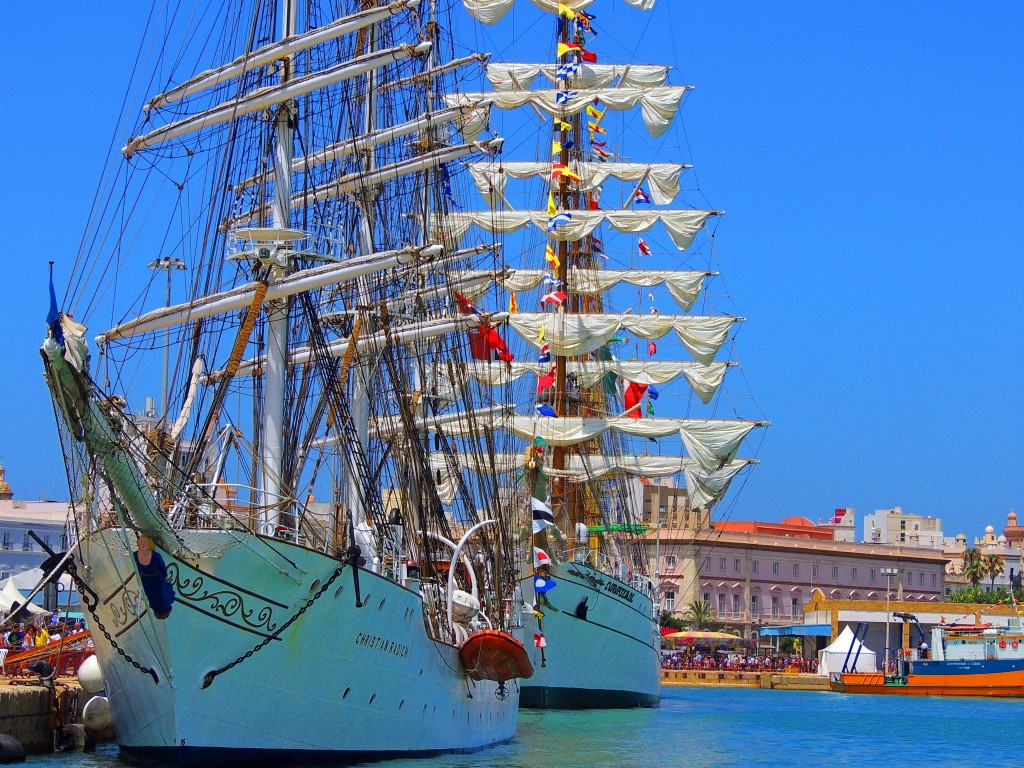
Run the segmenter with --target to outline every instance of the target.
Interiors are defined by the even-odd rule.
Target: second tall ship
[[[536,673],[522,682],[521,705],[542,708],[652,707],[660,703],[659,597],[650,556],[662,511],[644,508],[645,487],[671,477],[692,509],[708,509],[724,496],[733,478],[753,461],[738,455],[743,438],[766,421],[720,416],[719,391],[730,363],[725,352],[742,317],[714,312],[704,288],[715,277],[713,244],[706,228],[721,212],[691,207],[681,199],[680,177],[689,168],[665,140],[689,87],[669,83],[670,66],[607,60],[606,52],[639,48],[610,23],[613,15],[652,11],[655,0],[625,0],[627,5],[580,0],[464,0],[468,10],[507,51],[547,50],[539,62],[487,62],[483,91],[448,96],[450,107],[484,102],[497,108],[491,123],[507,138],[501,156],[467,163],[485,206],[476,211],[453,209],[435,218],[435,229],[461,246],[501,235],[509,268],[462,292],[463,312],[474,314],[489,300],[508,310],[509,341],[494,328],[477,339],[471,374],[479,382],[513,389],[515,415],[495,417],[494,430],[510,430],[521,442],[519,452],[493,455],[485,470],[516,482],[525,517],[519,540],[521,634]]]

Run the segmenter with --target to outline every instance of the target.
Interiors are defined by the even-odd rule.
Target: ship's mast
[[[274,535],[281,514],[280,504],[285,495],[282,488],[282,467],[284,404],[287,367],[288,317],[289,307],[288,298],[269,303],[264,407],[263,414],[264,427],[261,447],[263,472],[261,480],[259,507],[260,531],[265,535]],[[290,225],[291,169],[293,157],[293,126],[294,102],[286,101],[278,109],[275,124],[276,137],[274,157],[274,192],[272,204],[272,221],[274,228],[285,229]],[[281,35],[284,40],[296,33],[296,0],[281,0]],[[282,278],[288,271],[288,262],[278,262],[274,253],[270,279]],[[280,62],[280,83],[286,84],[292,77],[292,62],[288,57]]]
[[[567,357],[559,354],[555,360],[555,400],[554,409],[559,417],[571,415],[566,385],[567,381]],[[560,138],[559,162],[567,167],[571,158],[567,139],[579,139],[580,118],[578,114],[571,118],[572,129],[566,129],[563,121],[559,117],[556,133]],[[552,486],[560,490],[563,498],[563,514],[567,516],[568,524],[566,530],[574,531],[577,518],[575,507],[575,495],[564,480],[558,479]],[[557,247],[559,264],[556,271],[556,276],[565,292],[569,293],[568,281],[569,267],[569,241],[559,240]],[[559,175],[558,208],[563,211],[569,208],[570,198],[567,173]],[[554,446],[551,467],[556,470],[564,470],[566,465],[566,447]],[[569,23],[562,23],[560,43],[569,43]],[[572,307],[572,295],[555,312],[568,312]],[[575,55],[572,51],[568,51],[559,58],[559,63],[566,63]],[[567,80],[562,85],[567,88]]]
[[[359,446],[351,446],[350,450],[367,454],[370,413],[368,367],[360,363],[358,352],[352,366],[352,386],[350,402],[350,415],[360,442]],[[360,251],[363,255],[375,252],[374,236],[375,222],[374,206],[379,188],[368,184],[359,191],[358,204],[362,212],[358,235]],[[350,456],[348,462],[348,480],[346,490],[347,506],[352,515],[354,523],[358,527],[366,518],[366,505],[364,479],[357,469],[358,463]],[[377,123],[376,117],[378,74],[376,69],[370,69],[365,75],[364,112],[362,130],[364,135],[369,135],[375,130]],[[369,54],[377,48],[378,36],[377,25],[373,24],[359,33],[360,47],[365,54]],[[367,178],[371,178],[376,161],[372,145],[362,156],[362,171]],[[359,294],[358,305],[369,306],[372,299],[367,281],[364,277],[357,282]],[[373,332],[378,329],[371,324],[366,332]]]

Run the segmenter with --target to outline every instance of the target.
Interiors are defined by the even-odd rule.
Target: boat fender
[[[582,601],[577,606],[575,610],[575,616],[582,620],[587,620],[588,610],[589,610],[588,601],[589,597],[584,597]]]
[[[20,742],[12,736],[5,734],[0,734],[0,764],[4,764],[16,762],[24,762],[26,758],[26,752]]]
[[[96,738],[92,730],[81,724],[68,724],[60,728],[55,739],[56,752],[71,752],[94,751],[96,744]]]
[[[77,673],[78,682],[83,689],[88,693],[97,693],[103,690],[105,684],[100,666],[97,657],[94,655],[86,659],[79,667]]]
[[[81,715],[82,723],[88,728],[101,740],[111,740],[114,735],[113,723],[109,701],[106,696],[95,696],[86,702]]]

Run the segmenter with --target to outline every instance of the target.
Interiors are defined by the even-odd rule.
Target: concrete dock
[[[59,678],[52,689],[38,684],[23,684],[0,679],[0,733],[6,734],[17,740],[28,754],[44,754],[53,752],[55,747],[55,730],[63,724],[81,722],[81,712],[89,695],[83,692],[74,678]]]
[[[714,670],[675,670],[667,669],[663,671],[662,684],[668,686],[739,687],[786,690],[830,691],[829,681],[826,676],[811,673],[722,671]]]

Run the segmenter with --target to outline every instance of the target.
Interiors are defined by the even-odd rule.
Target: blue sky
[[[676,66],[674,81],[695,85],[683,108],[683,140],[707,202],[727,212],[717,227],[716,244],[725,284],[739,312],[748,319],[737,340],[744,377],[761,413],[773,423],[759,449],[760,466],[732,490],[722,511],[732,519],[826,518],[834,507],[855,507],[859,517],[890,505],[943,519],[946,534],[980,535],[989,522],[1001,529],[1010,508],[1024,506],[1023,407],[1024,354],[1020,331],[1024,128],[1019,72],[1024,71],[1024,6],[1013,3],[792,4],[695,4],[663,0],[650,18],[624,5],[599,1],[595,49],[620,57],[627,41],[640,40],[638,59]],[[54,422],[38,355],[46,309],[46,261],[53,259],[70,271],[129,78],[144,10],[124,3],[115,19],[79,3],[43,20],[20,4],[10,9],[12,34],[2,132],[8,290],[2,335],[4,414],[0,422],[0,456],[18,498],[67,497]],[[481,36],[494,48],[505,45],[507,25]]]

